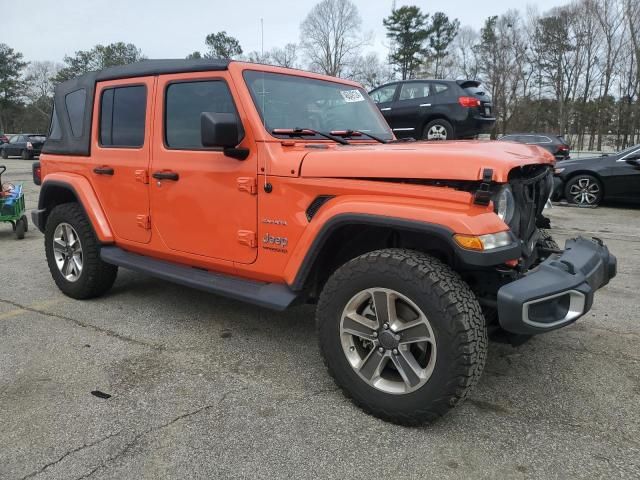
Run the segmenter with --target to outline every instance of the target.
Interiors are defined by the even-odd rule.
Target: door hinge
[[[145,169],[138,169],[140,170],[135,170],[135,173],[136,181],[140,182],[144,184],[148,184],[149,182],[149,178],[148,171]]]
[[[256,178],[252,177],[239,177],[237,180],[238,188],[240,191],[244,191],[252,195],[257,194],[257,182]]]
[[[238,230],[238,239],[239,243],[250,247],[251,248],[257,248],[257,236],[256,232],[247,230]]]
[[[148,231],[151,227],[150,217],[151,216],[142,214],[136,216],[138,226]]]

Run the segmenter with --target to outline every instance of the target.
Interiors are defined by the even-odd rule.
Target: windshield
[[[252,71],[244,71],[244,77],[266,129],[271,133],[275,129],[311,129],[326,133],[339,130],[357,130],[371,134],[386,140],[392,140],[392,134],[388,126],[367,94],[363,89],[333,82],[289,75]]]

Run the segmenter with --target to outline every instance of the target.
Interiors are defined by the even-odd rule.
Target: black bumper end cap
[[[549,258],[523,277],[500,288],[497,299],[499,322],[502,328],[511,333],[527,335],[539,334],[569,325],[588,312],[592,307],[595,291],[608,284],[617,272],[617,259],[601,241],[579,237],[566,242],[564,253]],[[528,318],[530,305],[553,301],[567,295],[564,300],[576,299],[581,311],[570,311],[574,304],[567,306],[566,319],[553,317],[559,310],[549,309],[548,317],[537,318],[535,322]]]
[[[44,233],[45,221],[45,215],[46,209],[37,209],[31,211],[32,224],[34,224],[40,232]]]

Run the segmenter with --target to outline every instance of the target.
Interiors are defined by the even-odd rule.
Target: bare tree
[[[277,47],[273,48],[270,52],[270,58],[273,65],[289,68],[295,68],[297,60],[297,53],[298,46],[294,43],[288,43],[282,48]]]
[[[367,42],[361,31],[361,19],[357,7],[349,0],[323,0],[314,6],[301,25],[301,44],[310,62],[310,68],[332,76],[340,76],[345,68],[353,61],[359,51]]]
[[[364,56],[359,57],[354,61],[345,77],[358,82],[362,84],[367,90],[371,90],[393,79],[393,72],[390,66],[382,63],[377,53],[371,52]]]

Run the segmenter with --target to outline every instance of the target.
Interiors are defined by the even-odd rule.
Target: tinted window
[[[431,94],[434,95],[438,95],[445,94],[445,93],[449,88],[446,84],[437,83],[433,84],[432,83]]]
[[[49,138],[55,140],[59,140],[62,138],[62,134],[55,106],[54,106],[52,114],[50,129],[49,134]]]
[[[412,99],[423,98],[429,96],[430,90],[430,84],[426,82],[411,82],[402,84],[402,88],[400,93],[399,100],[408,100]]]
[[[490,100],[491,98],[489,91],[487,90],[485,86],[481,84],[477,84],[476,82],[468,82],[464,84],[463,83],[462,87],[465,91],[468,94],[479,97],[483,97],[482,100]]]
[[[83,130],[83,121],[84,117],[86,93],[84,89],[80,89],[65,95],[65,103],[70,122],[73,137],[78,137],[82,136]]]
[[[206,112],[237,114],[230,91],[226,83],[222,81],[199,81],[170,84],[166,90],[165,113],[165,137],[167,146],[180,149],[202,149],[200,128],[201,122],[201,113]]]
[[[16,135],[10,138],[9,143],[13,144],[17,143],[20,139],[20,136]]]
[[[101,104],[100,131],[100,145],[110,147],[141,147],[144,143],[145,122],[146,110],[146,86],[139,86],[120,87],[103,90]]]
[[[394,97],[397,85],[393,85],[385,86],[378,89],[370,93],[371,97],[375,103],[384,103],[393,101],[393,97]]]

